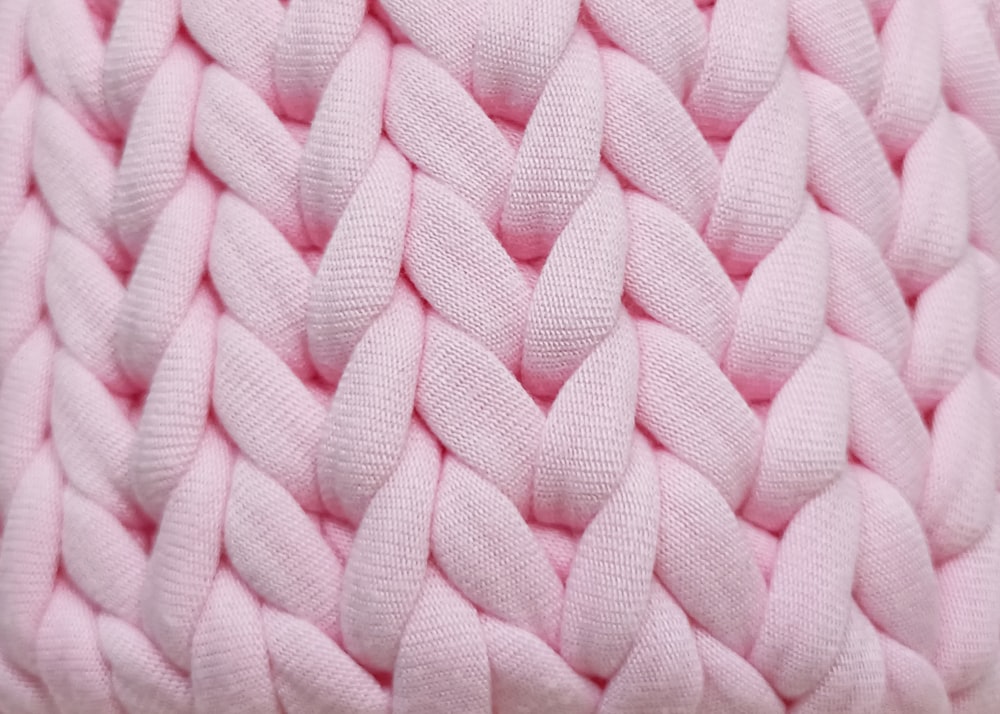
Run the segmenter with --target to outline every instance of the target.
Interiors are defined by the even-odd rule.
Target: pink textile
[[[0,4],[0,713],[30,713],[765,714],[1000,713],[1000,0],[3,0]]]

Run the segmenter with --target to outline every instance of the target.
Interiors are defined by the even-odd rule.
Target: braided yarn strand
[[[1000,0],[4,0],[0,5],[0,713],[681,714],[991,714],[1000,708]]]

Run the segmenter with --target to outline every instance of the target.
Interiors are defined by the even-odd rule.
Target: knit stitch
[[[0,712],[7,714],[313,714],[821,714],[993,714],[1000,702],[1000,0],[0,0]]]

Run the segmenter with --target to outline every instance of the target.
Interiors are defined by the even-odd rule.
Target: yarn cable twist
[[[1000,704],[1000,9],[998,0],[288,0],[9,0],[0,7],[0,602],[0,712],[652,713],[993,712]]]

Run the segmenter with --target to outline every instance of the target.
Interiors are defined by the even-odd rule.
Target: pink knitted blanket
[[[996,714],[1000,704],[1000,0],[0,0],[0,711],[4,714],[844,714]]]

